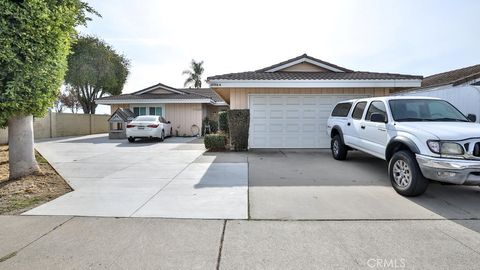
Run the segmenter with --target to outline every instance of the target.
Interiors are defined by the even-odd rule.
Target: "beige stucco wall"
[[[205,105],[207,110],[207,117],[212,120],[217,121],[218,121],[218,112],[223,111],[229,110],[227,109],[230,107],[226,106],[219,106],[209,105]]]
[[[35,118],[33,123],[35,139],[53,138],[57,137],[74,136],[93,134],[104,133],[108,133],[108,121],[109,115],[94,115],[82,114],[56,113],[50,112],[45,117],[39,118]],[[4,144],[8,143],[8,128],[4,129],[0,129],[0,144]]]
[[[380,96],[389,95],[391,88],[222,88],[224,89],[213,88],[216,92],[230,102],[230,109],[248,109],[248,95],[251,94],[360,94],[358,95],[364,94],[374,96]]]
[[[286,68],[281,70],[281,71],[288,72],[327,72],[329,71],[325,69],[315,65],[308,63],[304,62]]]
[[[203,114],[202,109],[202,104],[165,104],[165,119],[171,122],[173,131],[173,135],[177,135],[177,130],[179,136],[193,136],[192,129],[192,125],[196,125],[200,131],[202,124],[202,118]]]

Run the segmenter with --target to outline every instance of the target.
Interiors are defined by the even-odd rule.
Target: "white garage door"
[[[366,96],[349,95],[259,95],[255,94],[249,96],[250,119],[249,142],[249,148],[330,148],[330,140],[326,133],[326,123],[333,106],[339,101],[363,97]]]

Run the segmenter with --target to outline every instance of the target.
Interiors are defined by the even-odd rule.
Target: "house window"
[[[133,111],[136,116],[145,115],[146,115],[146,107],[133,107]]]
[[[162,116],[162,107],[150,107],[149,110],[149,115],[153,115]]]

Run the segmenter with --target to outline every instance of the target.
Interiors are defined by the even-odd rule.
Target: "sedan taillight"
[[[126,128],[127,127],[128,128],[132,128],[136,126],[132,124],[127,124]]]
[[[149,124],[151,125],[147,125],[147,127],[152,128],[156,128],[160,125],[158,124]]]

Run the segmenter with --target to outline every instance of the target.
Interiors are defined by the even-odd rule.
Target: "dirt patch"
[[[36,158],[40,168],[40,172],[33,175],[10,181],[8,179],[9,174],[8,155],[8,146],[0,145],[0,214],[5,215],[12,215],[19,214],[58,197],[73,190],[64,180],[39,153],[36,152]]]

